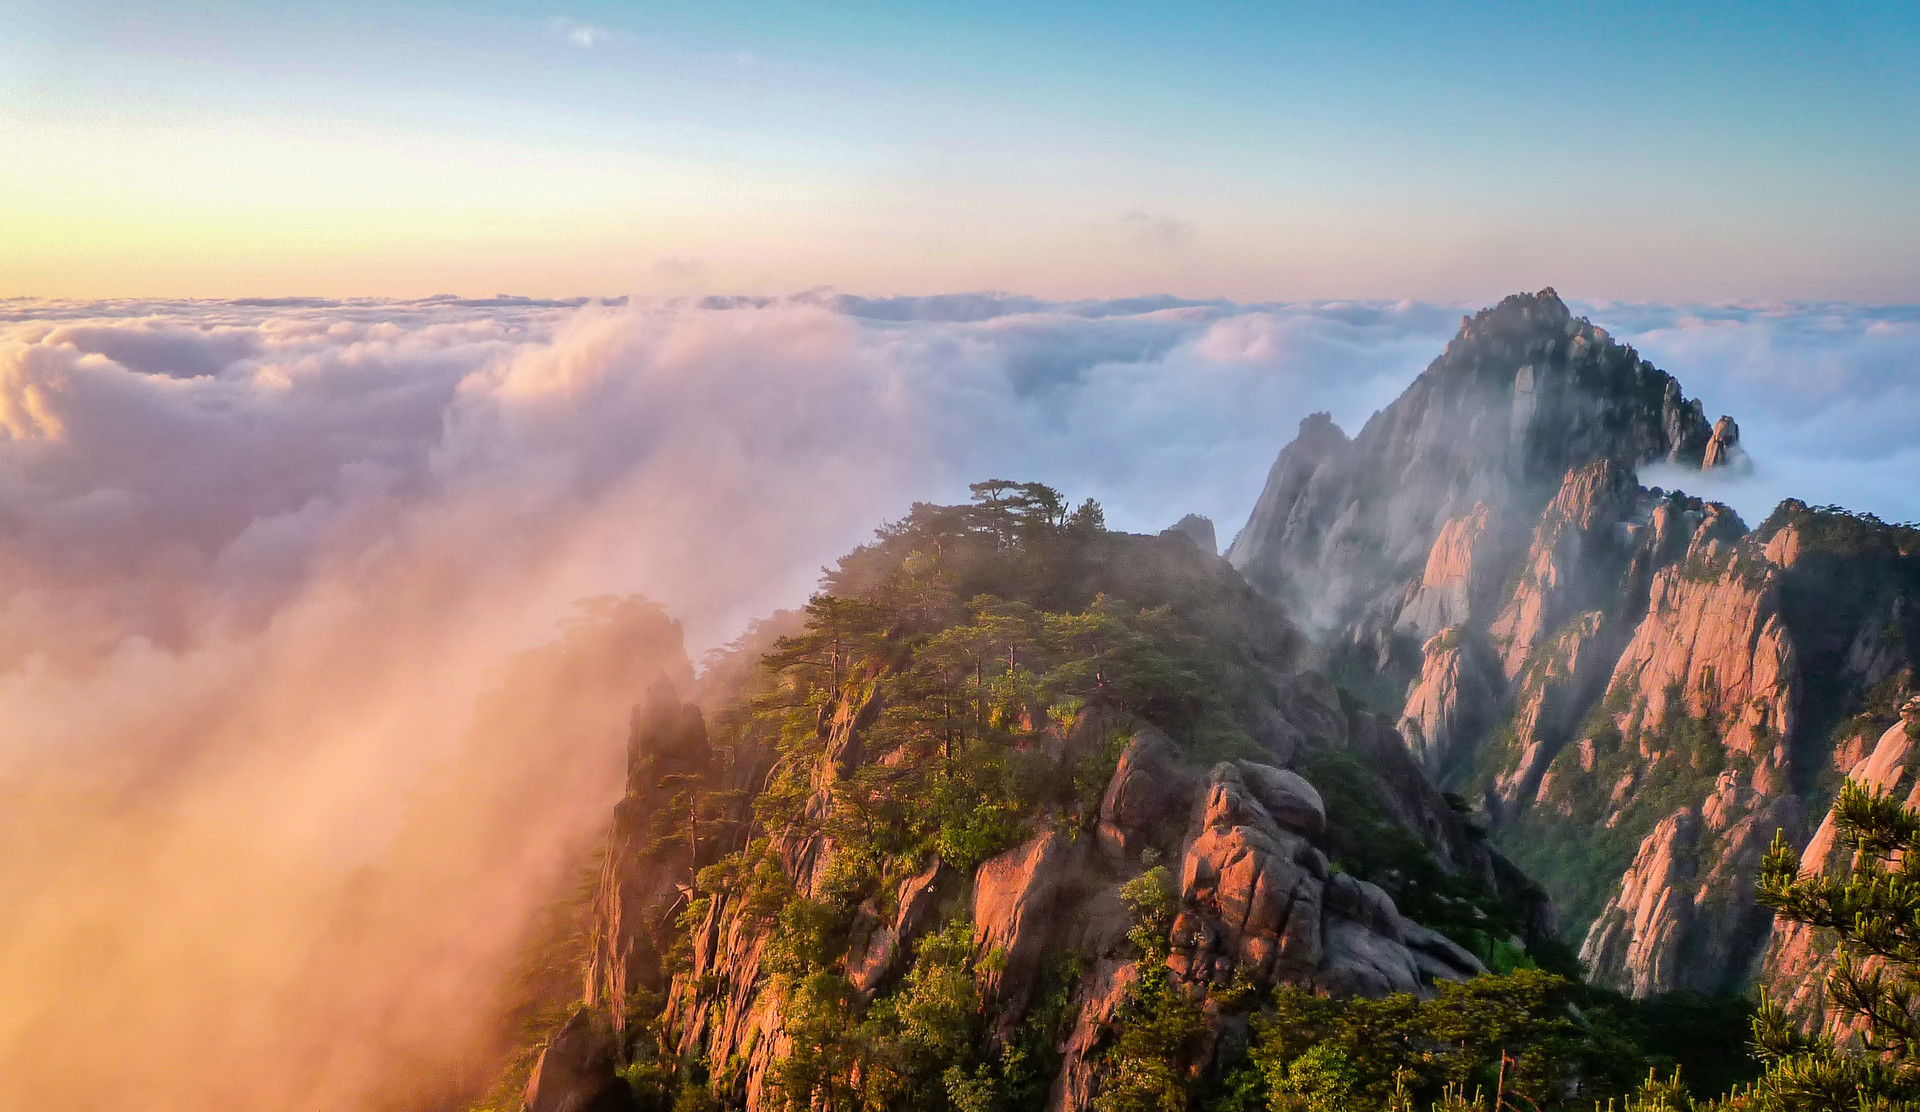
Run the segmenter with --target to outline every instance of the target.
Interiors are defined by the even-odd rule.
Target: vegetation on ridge
[[[778,1001],[780,1044],[761,1082],[763,1099],[792,1109],[1040,1109],[1057,1080],[1089,970],[1071,949],[1043,955],[1021,1008],[1005,1012],[986,987],[1006,970],[1006,953],[978,950],[963,888],[975,866],[1039,833],[1088,834],[1132,722],[1153,722],[1195,763],[1264,753],[1244,729],[1252,707],[1284,696],[1271,685],[1312,651],[1281,611],[1183,538],[1108,534],[1093,502],[1074,508],[1038,484],[981,483],[972,506],[920,506],[841,562],[795,622],[712,662],[706,712],[715,758],[639,785],[671,818],[650,826],[640,857],[698,869],[668,912],[662,952],[672,991],[596,1000],[596,1016],[616,1015],[623,1098],[646,1110],[740,1107],[749,1081],[747,1057],[708,1055],[704,1038],[684,1041],[689,1022],[713,1031],[743,992]],[[1137,973],[1095,1054],[1101,1077],[1095,1107],[1230,1110],[1596,1108],[1639,1091],[1640,1108],[1686,1097],[1671,1080],[1645,1087],[1648,1074],[1722,1086],[1743,1068],[1723,1059],[1745,1015],[1693,997],[1636,1003],[1578,984],[1566,952],[1525,948],[1518,915],[1469,877],[1441,868],[1425,845],[1387,815],[1375,769],[1341,750],[1309,750],[1297,766],[1323,792],[1332,821],[1324,841],[1333,867],[1381,884],[1404,913],[1451,936],[1497,971],[1464,985],[1440,985],[1433,999],[1334,1000],[1242,982],[1198,988],[1173,978],[1167,964],[1175,878],[1153,859],[1121,892],[1135,917],[1129,945]],[[861,981],[854,960],[936,858],[962,890],[947,888],[892,977]],[[725,937],[720,921],[763,940],[750,981],[695,954]]]

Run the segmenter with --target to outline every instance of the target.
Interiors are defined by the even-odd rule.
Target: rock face
[[[1211,519],[1199,514],[1187,514],[1167,530],[1167,532],[1184,536],[1190,540],[1206,554],[1210,556],[1217,555],[1219,550],[1214,524]]]
[[[1351,442],[1324,413],[1308,418],[1276,462],[1246,526],[1227,554],[1232,564],[1310,623],[1325,629],[1368,624],[1389,630],[1409,580],[1423,572],[1444,527],[1487,507],[1495,533],[1508,523],[1535,519],[1569,470],[1606,459],[1628,468],[1654,459],[1699,464],[1712,435],[1698,404],[1684,398],[1676,381],[1568,310],[1552,289],[1512,297],[1464,322],[1456,338],[1399,399],[1374,416]]]
[[[1310,840],[1324,828],[1325,816],[1318,793],[1295,774],[1254,763],[1218,764],[1209,775],[1198,836],[1189,846],[1182,865],[1180,888],[1181,912],[1173,927],[1171,969],[1184,980],[1224,986],[1239,978],[1256,985],[1297,984],[1341,995],[1384,996],[1394,992],[1419,993],[1436,979],[1463,979],[1485,971],[1477,959],[1443,937],[1402,919],[1386,891],[1345,874],[1331,874],[1326,856]]]
[[[979,980],[988,998],[1000,1004],[1004,1012],[1016,1018],[1024,1006],[1040,960],[1051,936],[1049,926],[1062,899],[1062,890],[1069,876],[1068,844],[1057,832],[1045,831],[1016,848],[983,863],[974,875],[972,910],[976,952],[981,958],[993,953],[999,960],[987,965]]]
[[[1438,781],[1469,743],[1479,738],[1499,706],[1499,686],[1461,627],[1455,626],[1435,636],[1423,646],[1421,672],[1408,691],[1399,727],[1410,748],[1416,753],[1427,773]]]
[[[607,1002],[616,1035],[626,1028],[625,1002],[637,991],[659,992],[666,988],[658,942],[662,926],[679,896],[679,886],[689,883],[702,855],[698,840],[698,815],[687,816],[698,801],[685,798],[689,785],[710,772],[713,756],[700,708],[681,701],[671,686],[662,682],[635,713],[629,738],[627,793],[615,809],[595,901],[594,935],[586,972],[586,1000]],[[704,859],[714,856],[709,845]]]
[[[1798,924],[1786,924],[1773,933],[1759,978],[1771,997],[1805,1028],[1829,1027],[1826,983],[1838,945],[1829,932]],[[1920,804],[1920,698],[1913,698],[1902,707],[1901,719],[1888,727],[1872,750],[1849,770],[1849,779],[1904,802],[1909,808]],[[1839,844],[1833,814],[1827,813],[1802,853],[1802,871],[1808,875],[1844,875],[1852,863],[1844,846]]]
[[[611,1032],[597,1027],[592,1013],[584,1007],[576,1012],[542,1051],[527,1086],[525,1112],[633,1112],[636,1106],[629,1086],[616,1072],[616,1042]]]
[[[1498,565],[1499,552],[1492,551],[1499,536],[1490,528],[1490,511],[1485,503],[1477,503],[1467,515],[1446,521],[1435,538],[1417,587],[1399,610],[1395,630],[1426,640],[1451,627],[1467,622],[1487,601],[1494,583],[1489,581],[1492,569]]]
[[[1630,471],[1608,458],[1569,471],[1536,527],[1516,583],[1488,632],[1500,651],[1502,666],[1509,680],[1520,675],[1532,657],[1572,615],[1589,610],[1607,586],[1623,554],[1617,541],[1618,525],[1631,514],[1638,489]]]
[[[1807,806],[1827,807],[1834,772],[1845,772],[1886,728],[1920,661],[1920,531],[1788,501],[1753,533],[1728,507],[1639,485],[1634,469],[1653,460],[1704,468],[1749,466],[1734,419],[1722,416],[1712,427],[1676,382],[1542,291],[1477,314],[1409,389],[1350,440],[1322,414],[1308,420],[1276,461],[1260,500],[1227,558],[1264,591],[1292,603],[1340,658],[1400,691],[1399,733],[1428,774],[1484,808],[1496,842],[1547,884],[1568,916],[1591,976],[1629,992],[1744,990],[1769,951],[1770,920],[1750,895],[1759,858],[1777,828],[1796,841],[1808,837]]]
[[[1662,725],[1679,716],[1715,721],[1724,747],[1755,758],[1760,786],[1776,795],[1785,787],[1786,751],[1774,742],[1793,733],[1798,671],[1794,650],[1781,617],[1771,566],[1760,563],[1751,571],[1731,568],[1713,579],[1689,578],[1681,567],[1666,567],[1655,576],[1647,618],[1640,624],[1614,670],[1611,687],[1626,694],[1643,713],[1642,724]]]
[[[949,872],[936,855],[922,871],[900,882],[895,893],[895,913],[890,922],[883,922],[878,910],[863,908],[861,919],[855,925],[846,965],[848,979],[856,991],[868,998],[897,974],[908,955],[908,946],[932,921],[937,912],[944,880]]]
[[[904,957],[945,912],[963,908],[972,925],[977,979],[1000,1039],[1010,1038],[1027,1008],[1047,953],[1079,953],[1087,971],[1073,989],[1074,1025],[1064,1043],[1050,1107],[1084,1110],[1100,1087],[1100,1051],[1111,1038],[1127,990],[1141,975],[1126,937],[1132,921],[1119,889],[1160,858],[1177,865],[1179,911],[1170,934],[1169,970],[1198,993],[1236,983],[1291,984],[1335,994],[1429,993],[1436,980],[1464,980],[1485,971],[1479,960],[1443,935],[1404,917],[1381,887],[1331,870],[1324,841],[1341,821],[1311,783],[1295,771],[1251,759],[1195,767],[1163,732],[1143,723],[1129,740],[1105,789],[1093,834],[1076,840],[1048,828],[980,864],[963,885],[936,858],[898,884],[886,917],[877,905],[854,926],[843,967],[853,989],[869,996],[900,974]],[[679,1052],[735,1064],[741,1101],[750,1109],[776,1107],[768,1072],[790,1049],[781,1021],[783,1002],[763,968],[769,929],[726,898],[716,897],[696,931],[689,971],[674,979],[665,1020]],[[1394,811],[1415,828],[1436,833],[1447,854],[1491,883],[1526,892],[1526,881],[1493,856],[1419,774],[1389,730],[1386,754],[1402,762]],[[1338,745],[1380,745],[1380,740],[1348,736]],[[801,854],[794,858],[801,875],[812,875]]]

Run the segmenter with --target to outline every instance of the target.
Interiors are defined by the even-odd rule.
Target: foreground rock
[[[629,1085],[616,1073],[617,1043],[611,1031],[597,1026],[594,1015],[585,1008],[577,1010],[543,1050],[532,1073],[526,1092],[525,1112],[635,1112],[636,1108]]]

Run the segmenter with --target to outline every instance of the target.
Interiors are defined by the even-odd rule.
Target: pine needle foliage
[[[1764,1001],[1754,1020],[1754,1047],[1769,1068],[1749,1090],[1730,1095],[1722,1105],[1732,1112],[1845,1112],[1920,1108],[1920,826],[1920,813],[1883,793],[1851,781],[1842,788],[1832,812],[1839,841],[1853,852],[1852,867],[1842,875],[1802,875],[1800,854],[1779,833],[1763,861],[1755,897],[1781,920],[1832,931],[1842,947],[1826,985],[1834,1011],[1832,1029],[1810,1034],[1799,1029],[1777,1003]]]

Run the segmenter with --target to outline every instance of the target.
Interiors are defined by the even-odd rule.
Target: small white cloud
[[[591,49],[611,41],[613,35],[608,29],[566,18],[556,18],[551,24],[554,32],[570,44],[581,49]]]

